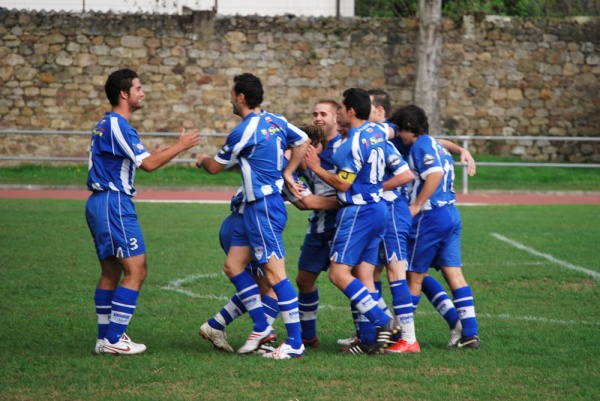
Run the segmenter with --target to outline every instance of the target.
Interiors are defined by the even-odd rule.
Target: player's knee
[[[306,293],[304,292],[309,292],[313,290],[315,286],[315,282],[312,278],[304,276],[299,275],[296,279],[296,283],[299,290],[301,292]]]

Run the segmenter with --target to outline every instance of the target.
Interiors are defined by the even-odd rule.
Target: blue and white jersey
[[[306,134],[298,128],[291,124],[283,117],[263,111],[258,115],[252,112],[246,116],[243,120],[228,136],[225,144],[215,158],[218,163],[225,164],[237,160],[241,171],[244,202],[253,202],[269,195],[279,193],[283,186],[282,172],[284,167],[284,153],[288,146],[295,147],[305,142],[308,138]]]
[[[346,139],[342,142],[333,156],[333,161],[339,172],[347,172],[357,175],[347,192],[337,191],[338,198],[343,205],[360,205],[379,202],[382,195],[382,184],[385,167],[385,145],[387,141],[387,133],[380,124],[366,122],[359,127],[350,128]]]
[[[283,198],[283,200],[292,203],[299,201],[300,199],[294,196],[291,192],[287,184],[284,184],[282,188],[281,194]],[[297,172],[293,172],[293,178],[296,183],[301,183],[303,188],[298,192],[304,197],[313,194],[309,187],[304,182],[300,181]],[[285,160],[284,167],[287,166],[287,159],[283,159]]]
[[[309,217],[309,224],[307,228],[307,234],[316,233],[320,233],[335,230],[336,222],[337,210],[314,210]],[[336,190],[316,175],[311,169],[302,172],[301,176],[305,178],[310,190],[316,195],[327,197],[336,196]],[[320,154],[320,166],[329,172],[334,173],[337,171],[332,159],[335,152],[339,146],[342,140],[341,135],[338,135],[329,141],[326,148]]]
[[[403,158],[393,144],[389,140],[386,143],[386,166],[383,181],[386,181],[392,177],[401,174],[410,169],[407,162]],[[405,184],[403,186],[389,190],[383,191],[383,198],[389,202],[394,202],[396,199],[401,198],[406,200],[406,195],[402,193],[402,189],[405,188]]]
[[[123,116],[113,112],[107,112],[103,119],[99,121],[92,131],[88,171],[87,188],[92,192],[107,191],[118,191],[130,196],[135,196],[134,181],[135,171],[150,154],[141,143],[137,132]]]
[[[423,135],[418,137],[411,147],[408,162],[411,169],[415,175],[415,179],[410,196],[410,204],[414,203],[423,186],[428,175],[435,172],[442,172],[444,175],[438,187],[429,199],[423,206],[421,210],[425,211],[455,203],[456,199],[453,186],[455,177],[454,170],[454,161],[449,151],[436,140],[428,135]]]

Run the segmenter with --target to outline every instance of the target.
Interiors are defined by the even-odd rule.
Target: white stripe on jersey
[[[352,151],[353,159],[355,166],[355,171],[360,172],[361,169],[363,164],[361,149],[360,144],[360,135],[362,131],[359,131],[353,135],[352,138],[352,148],[351,146]]]
[[[111,127],[112,135],[117,141],[122,149],[130,160],[136,160],[135,153],[129,146],[124,137],[122,132],[121,132],[117,117],[111,117]],[[113,155],[114,153],[114,143],[113,145]]]
[[[256,199],[253,189],[252,176],[252,172],[251,167],[247,159],[238,157],[239,152],[243,149],[252,137],[256,135],[257,126],[260,120],[260,116],[255,116],[250,119],[248,124],[245,128],[241,138],[232,151],[232,156],[238,159],[243,179],[245,201],[255,201]]]
[[[121,165],[120,176],[121,182],[124,190],[126,194],[131,195],[132,185],[129,184],[129,175],[131,168],[131,161],[128,159],[124,158]],[[133,182],[133,171],[132,173],[132,177],[131,182]]]

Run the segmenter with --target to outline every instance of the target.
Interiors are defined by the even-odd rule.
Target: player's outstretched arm
[[[159,151],[154,150],[151,155],[145,158],[140,166],[141,169],[147,172],[153,171],[165,165],[180,153],[197,145],[200,138],[198,130],[194,130],[188,133],[183,128],[177,143],[169,147],[162,149]]]

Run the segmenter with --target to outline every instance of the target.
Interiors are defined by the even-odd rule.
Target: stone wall
[[[141,132],[178,132],[182,127],[199,129],[206,133],[226,133],[240,121],[232,113],[228,95],[234,75],[250,71],[261,78],[265,86],[264,109],[283,114],[296,125],[310,122],[312,106],[317,98],[328,95],[339,98],[347,87],[384,88],[390,93],[396,106],[412,103],[415,74],[417,21],[409,19],[246,17],[217,17],[207,12],[184,15],[82,14],[6,11],[0,13],[0,130],[89,130],[109,107],[102,88],[109,72],[126,66],[139,72],[146,95],[144,108],[133,114],[132,123]],[[600,136],[600,20],[587,18],[553,19],[525,19],[494,17],[476,18],[469,16],[457,21],[445,20],[440,95],[442,116],[447,134],[509,136]],[[519,154],[529,159],[553,161],[600,162],[600,143],[551,141],[503,142],[480,140],[473,143],[473,153]],[[86,156],[87,138],[49,138],[0,134],[0,155]],[[203,151],[213,154],[224,140],[211,138],[203,140]]]

